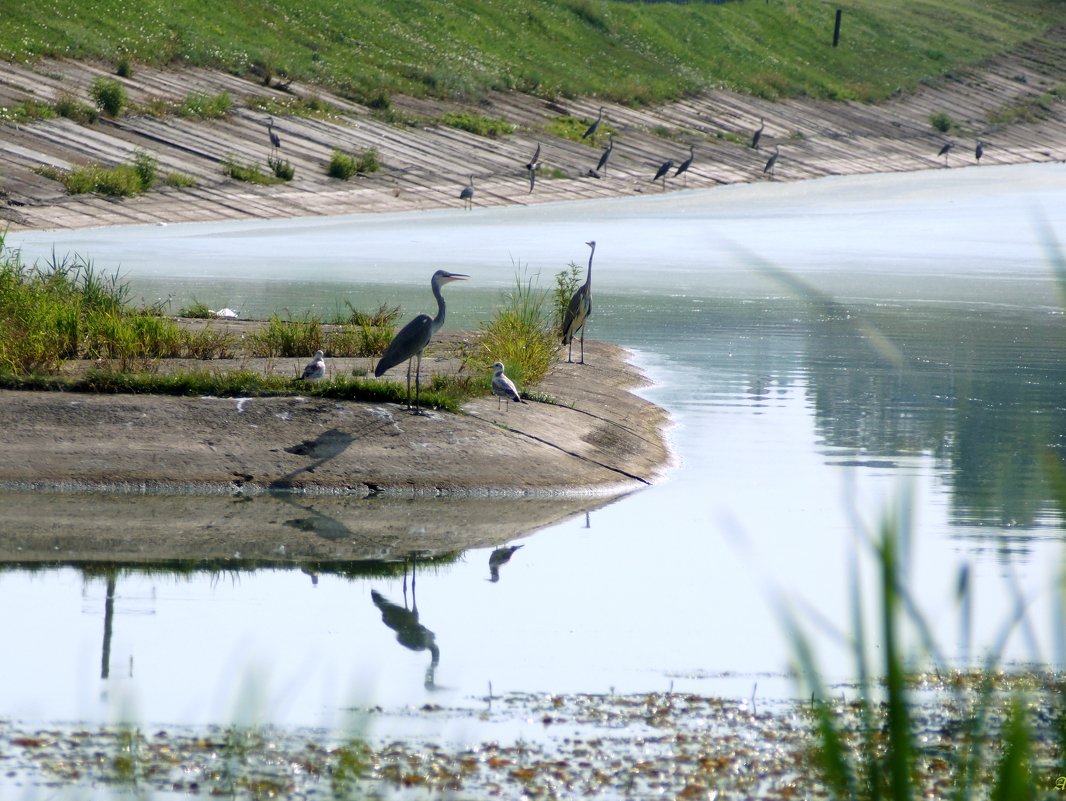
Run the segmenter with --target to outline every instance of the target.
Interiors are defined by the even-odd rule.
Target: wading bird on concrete
[[[769,173],[770,180],[774,180],[775,169],[776,163],[779,157],[779,147],[775,145],[775,152],[767,161],[763,171],[765,173]]]
[[[765,127],[765,123],[764,118],[760,117],[760,127],[754,131],[751,142],[751,147],[756,150],[760,150],[760,140]]]
[[[938,153],[938,156],[943,156],[945,167],[948,163],[948,156],[950,152],[954,146],[954,142],[946,142],[941,148]]]
[[[687,172],[691,166],[694,160],[694,146],[690,144],[690,156],[679,166],[674,174],[674,178],[684,173],[685,175],[685,184],[687,187]]]
[[[584,328],[592,310],[591,293],[591,277],[592,263],[596,245],[595,241],[585,242],[591,249],[585,283],[574,293],[570,300],[564,317],[562,329],[562,344],[568,346],[568,363],[572,361],[572,339],[580,330],[581,355],[579,363],[584,364],[583,349]]]
[[[321,350],[316,350],[313,360],[306,365],[300,377],[301,380],[319,380],[325,376],[325,371],[324,352]]]
[[[431,318],[426,314],[420,314],[404,326],[395,336],[386,349],[375,369],[375,376],[380,377],[388,370],[406,360],[408,364],[407,375],[407,406],[411,409],[411,374],[412,362],[415,362],[415,412],[419,414],[420,378],[420,365],[424,349],[428,345],[436,331],[440,329],[445,320],[446,308],[441,289],[443,284],[468,278],[466,274],[455,274],[440,269],[432,275],[431,288],[438,305],[437,317]]]
[[[668,159],[660,165],[652,181],[653,182],[661,178],[662,178],[662,183],[663,191],[665,191],[665,186],[669,170],[673,168],[674,163],[672,159]]]
[[[473,175],[471,175],[469,184],[464,187],[461,191],[459,197],[464,203],[465,208],[470,209],[472,208],[474,193],[474,182]]]
[[[489,562],[490,576],[489,581],[494,583],[499,581],[499,573],[500,567],[508,562],[516,551],[525,546],[520,545],[516,546],[507,546],[494,549],[489,556]]]
[[[602,153],[595,170],[597,173],[602,169],[605,176],[607,173],[606,167],[613,150],[614,145],[613,140],[613,136],[609,136],[609,143],[607,147]]]
[[[981,159],[984,154],[984,144],[982,141],[978,140],[976,144],[975,151],[975,159],[979,164]]]
[[[271,115],[268,119],[268,133],[272,148],[277,149],[281,148],[281,141],[278,133],[273,130],[273,119]]]
[[[598,128],[603,117],[604,107],[600,107],[598,117],[587,129],[582,135],[581,139],[586,139],[592,137],[595,143],[595,135]]]
[[[498,410],[504,398],[514,402],[527,403],[521,397],[515,385],[511,379],[504,374],[505,367],[502,363],[497,361],[492,366],[494,373],[491,383],[492,392],[498,397]]]

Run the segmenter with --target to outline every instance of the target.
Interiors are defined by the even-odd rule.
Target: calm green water
[[[621,342],[654,383],[642,392],[670,411],[677,465],[662,482],[591,513],[530,534],[491,582],[488,550],[469,551],[450,564],[420,568],[416,592],[401,577],[357,578],[265,570],[188,576],[126,572],[109,584],[69,567],[35,573],[12,569],[0,576],[0,603],[19,612],[0,621],[0,636],[11,652],[0,687],[0,709],[30,720],[112,719],[123,713],[154,722],[227,722],[248,713],[284,722],[332,725],[350,708],[372,703],[397,712],[382,730],[428,730],[454,738],[493,736],[474,716],[404,714],[428,702],[451,708],[475,708],[491,682],[494,692],[688,689],[742,695],[790,693],[788,646],[770,600],[791,598],[802,617],[847,630],[850,555],[858,550],[864,588],[874,589],[863,537],[906,497],[912,506],[909,581],[945,656],[957,665],[980,657],[998,634],[1018,595],[1029,603],[1031,628],[1011,638],[1010,658],[1062,665],[1062,626],[1050,587],[1063,553],[1062,525],[1042,462],[1062,458],[1066,423],[1066,347],[1060,291],[1051,270],[1052,240],[1066,242],[1066,174],[1054,165],[1040,168],[973,169],[692,192],[591,204],[241,225],[173,226],[9,237],[29,257],[70,250],[93,257],[98,267],[120,266],[141,296],[237,308],[248,317],[283,309],[330,314],[344,297],[361,307],[400,303],[408,315],[429,308],[428,275],[437,266],[469,272],[472,281],[448,287],[449,326],[470,327],[485,319],[518,270],[540,275],[543,286],[571,261],[585,265],[585,239],[597,239],[591,336]],[[851,665],[835,637],[818,633],[819,653],[831,676],[846,678]],[[971,626],[964,625],[953,590],[963,564],[973,576]]]

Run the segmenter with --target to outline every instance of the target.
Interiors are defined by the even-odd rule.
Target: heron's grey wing
[[[432,334],[432,318],[425,314],[421,314],[410,321],[396,334],[384,352],[375,369],[375,376],[380,377],[388,370],[421,352],[430,341]]]

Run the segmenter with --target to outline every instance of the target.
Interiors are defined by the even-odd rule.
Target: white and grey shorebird
[[[497,361],[492,366],[494,373],[491,384],[492,391],[498,398],[498,409],[504,398],[515,402],[526,403],[521,397],[515,385],[511,379],[504,374],[505,367],[502,363]]]
[[[300,377],[301,380],[308,380],[310,381],[322,379],[325,375],[324,351],[320,350],[316,350],[313,360],[306,365]]]
[[[457,274],[438,269],[431,278],[431,289],[438,305],[437,315],[432,319],[426,314],[420,314],[404,326],[393,338],[375,368],[375,377],[380,377],[388,370],[404,361],[408,361],[407,378],[407,405],[411,409],[411,382],[412,362],[415,362],[415,412],[420,413],[419,403],[420,389],[420,365],[424,349],[445,321],[446,307],[441,291],[442,284],[469,278],[464,274]]]

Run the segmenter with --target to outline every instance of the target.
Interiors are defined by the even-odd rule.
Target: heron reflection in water
[[[406,603],[406,571],[405,573],[404,605],[401,606],[391,602],[375,590],[371,591],[372,601],[381,613],[383,622],[396,633],[396,639],[403,646],[414,651],[429,651],[432,659],[426,669],[424,685],[427,689],[435,689],[435,671],[439,663],[440,652],[435,640],[435,634],[419,622],[414,577],[412,577],[412,607],[408,609]]]
[[[489,581],[494,583],[499,581],[499,573],[500,567],[508,562],[516,551],[525,546],[521,545],[515,546],[507,546],[494,549],[489,556],[489,564],[490,576]]]

